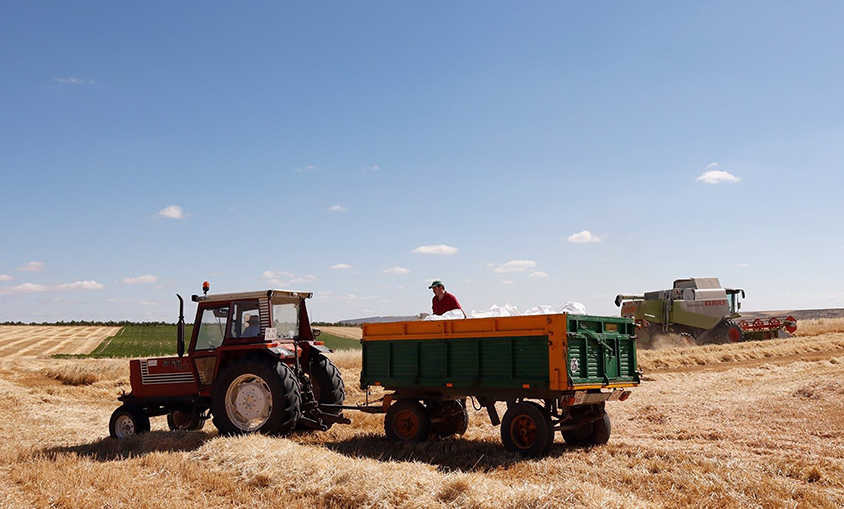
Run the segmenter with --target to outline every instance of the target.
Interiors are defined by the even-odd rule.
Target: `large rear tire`
[[[109,427],[110,437],[120,439],[139,434],[149,432],[151,427],[149,418],[144,410],[140,406],[131,404],[123,404],[114,411],[110,419]]]
[[[338,405],[342,405],[345,399],[345,390],[344,383],[338,369],[331,360],[323,355],[314,355],[311,360],[310,371],[310,377],[315,400],[321,404]],[[343,412],[340,410],[332,411],[322,410],[328,413],[339,415]],[[333,423],[325,423],[326,426],[330,428]]]
[[[212,391],[212,411],[214,424],[222,434],[241,434],[255,432],[266,434],[284,434],[292,430],[299,418],[301,397],[295,376],[287,366],[272,359],[253,356],[243,356],[230,362],[222,371],[215,382]]]
[[[504,415],[501,424],[501,438],[506,450],[526,456],[535,457],[540,456],[546,452],[553,442],[554,431],[550,415],[537,404],[530,402],[521,402],[510,407]]]

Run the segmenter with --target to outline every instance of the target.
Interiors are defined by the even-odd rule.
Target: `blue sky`
[[[614,295],[668,288],[675,277],[718,276],[724,285],[746,289],[745,310],[844,307],[844,227],[841,222],[844,151],[844,6],[839,2],[274,2],[239,4],[212,2],[3,2],[0,30],[0,320],[176,320],[176,293],[195,294],[206,279],[216,293],[277,287],[314,292],[312,319],[329,321],[375,315],[410,315],[430,310],[429,281],[441,278],[468,311],[509,303],[521,309],[579,301],[593,314],[616,314]]]

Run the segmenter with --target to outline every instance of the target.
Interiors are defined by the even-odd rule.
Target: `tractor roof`
[[[270,297],[274,299],[278,298],[283,299],[304,299],[311,298],[313,294],[309,292],[302,292],[285,290],[269,289],[270,290],[217,294],[199,296],[195,295],[191,297],[193,301],[230,301],[250,299],[254,299]]]

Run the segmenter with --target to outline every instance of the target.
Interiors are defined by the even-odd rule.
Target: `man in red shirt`
[[[432,300],[432,310],[434,315],[442,315],[447,312],[456,309],[463,311],[462,308],[454,295],[447,292],[441,280],[435,280],[428,288],[433,290],[434,296]],[[463,313],[464,317],[466,316],[464,311]]]

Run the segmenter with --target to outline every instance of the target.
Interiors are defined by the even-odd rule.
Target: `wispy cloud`
[[[64,84],[79,85],[96,85],[99,83],[95,80],[81,79],[72,77],[70,78],[52,78],[53,81]]]
[[[736,268],[742,268],[747,267],[750,265],[747,263],[739,263],[732,266]]]
[[[158,276],[152,275],[144,275],[136,277],[128,277],[123,279],[123,283],[130,284],[148,284],[155,283],[159,280]]]
[[[532,273],[527,277],[530,278],[543,278],[548,277],[548,274],[544,272],[538,271]]]
[[[305,276],[301,277],[295,277],[291,279],[290,283],[293,284],[310,283],[315,281],[319,278],[313,275],[307,274]]]
[[[507,285],[511,285],[515,284],[515,282],[511,280],[505,280],[500,282],[502,283],[500,284]]]
[[[450,246],[443,244],[437,245],[426,245],[420,246],[411,252],[417,254],[444,255],[451,255],[456,253],[460,250],[458,248]]]
[[[396,266],[398,267],[394,267],[387,269],[383,270],[382,272],[386,274],[406,274],[410,273],[410,270],[406,268],[400,267]]]
[[[312,165],[309,165],[302,168],[303,167],[297,167],[294,172],[300,173],[304,173],[311,172],[316,170],[316,167]]]
[[[44,270],[44,262],[30,261],[23,266],[16,269],[17,271],[22,272],[39,272]]]
[[[24,294],[44,292],[48,291],[50,289],[47,286],[39,284],[27,283],[22,283],[22,284],[1,288],[0,289],[0,293],[5,294]]]
[[[578,233],[571,235],[567,238],[567,241],[573,243],[597,243],[601,242],[601,238],[596,236],[592,235],[590,231],[585,230]]]
[[[161,210],[158,214],[163,217],[174,219],[182,219],[186,217],[186,215],[183,211],[181,207],[177,205],[170,205]]]
[[[5,274],[0,274],[0,281],[10,281],[14,279],[13,277]]]
[[[380,171],[380,167],[376,165],[372,166],[362,167],[362,171],[367,172],[376,172]]]
[[[328,209],[329,211],[344,212],[348,211],[348,208],[341,205],[336,205],[332,206]]]
[[[353,266],[344,263],[340,263],[330,267],[331,269],[338,270],[345,270],[353,268],[351,267]]]
[[[719,166],[719,163],[713,162],[708,165],[706,171],[695,180],[708,184],[733,183],[740,181],[740,177],[737,177],[730,173],[722,170],[717,170],[711,169]]]
[[[72,283],[59,284],[56,288],[60,290],[101,290],[107,288],[102,284],[92,280],[88,280],[84,281],[76,281]]]
[[[511,260],[502,265],[499,266],[494,269],[493,268],[493,272],[498,273],[521,272],[525,271],[530,270],[536,267],[536,262],[531,260]]]

